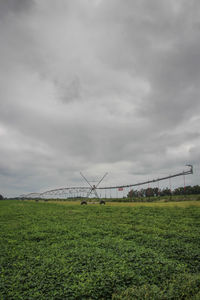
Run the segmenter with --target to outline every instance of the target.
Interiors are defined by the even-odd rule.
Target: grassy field
[[[8,201],[0,201],[0,256],[0,299],[119,299],[200,299],[200,202],[146,203],[108,203],[104,206],[96,205],[81,206],[71,202],[45,203],[39,202],[6,200]]]
[[[128,207],[184,207],[182,208],[187,207],[195,206],[200,207],[200,201],[184,201],[174,202],[176,201],[168,202],[118,202],[112,201],[110,202],[105,200],[106,204],[106,206]],[[63,201],[55,200],[57,201],[51,200],[50,199],[50,203],[52,203],[64,205],[77,205],[79,206],[81,202],[81,200],[71,201],[66,201],[68,200]],[[89,202],[86,204],[90,205],[97,204],[98,206],[98,202]],[[46,202],[44,201],[39,201],[42,202]],[[30,200],[33,201],[35,200]]]

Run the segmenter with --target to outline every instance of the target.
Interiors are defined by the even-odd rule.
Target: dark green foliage
[[[0,200],[3,200],[4,199],[2,195],[0,193]]]
[[[194,185],[196,186],[185,186],[185,189],[184,187],[180,187],[175,189],[174,192],[175,195],[185,195],[183,194],[189,195],[196,194],[200,194],[200,186],[198,185]]]
[[[0,299],[154,299],[200,299],[200,207],[175,208],[141,207],[115,207],[100,205],[93,206],[87,205],[64,205],[48,203],[13,201],[1,201],[0,214],[1,240],[0,249],[1,265],[0,290]]]
[[[191,186],[179,187],[171,191],[169,188],[159,189],[157,187],[152,188],[150,187],[145,189],[135,190],[131,189],[127,195],[128,198],[133,198],[138,197],[136,198],[143,197],[156,197],[161,196],[180,195],[196,195],[200,194],[200,186],[198,185],[194,185],[196,186]]]

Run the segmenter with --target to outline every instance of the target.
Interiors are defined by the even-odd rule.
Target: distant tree
[[[147,188],[145,191],[146,198],[147,197],[153,197],[154,195],[154,189],[152,188]]]
[[[168,188],[166,188],[162,190],[160,194],[162,195],[160,196],[168,196],[172,194],[171,190]]]
[[[0,193],[0,200],[3,200],[4,198]]]
[[[160,189],[156,187],[152,188],[149,187],[149,188],[137,190],[130,190],[128,194],[127,195],[128,198],[133,198],[131,199],[145,197],[162,196],[181,195],[185,195],[200,194],[200,185],[191,186],[187,185],[189,186],[175,188],[174,190],[170,190],[169,188]]]
[[[193,193],[194,194],[200,194],[200,186],[198,185],[196,185],[192,187]]]
[[[186,186],[184,189],[185,194],[189,195],[192,194],[193,194],[193,187],[190,186]]]
[[[146,191],[145,193],[145,189],[141,189],[138,193],[139,197],[145,197]]]
[[[153,188],[154,197],[155,196],[159,196],[159,191],[158,187],[157,187]]]
[[[187,194],[185,195],[196,194],[200,194],[200,187],[199,185],[195,185],[195,186],[192,187],[192,186],[179,187],[174,190],[174,194],[177,195],[182,195]]]
[[[174,190],[174,195],[183,195],[184,193],[184,187],[179,187]]]
[[[129,198],[137,197],[137,192],[132,189],[131,189],[127,195],[128,199]]]

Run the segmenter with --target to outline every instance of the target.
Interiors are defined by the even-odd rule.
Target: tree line
[[[128,198],[141,197],[154,197],[161,196],[180,195],[185,195],[200,194],[200,186],[198,185],[192,186],[188,185],[190,186],[181,187],[175,188],[177,189],[172,190],[168,188],[160,189],[158,187],[152,188],[149,187],[149,188],[137,190],[130,190],[128,194],[127,195]]]

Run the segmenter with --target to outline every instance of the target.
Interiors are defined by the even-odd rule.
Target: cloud
[[[15,195],[26,192],[38,191],[61,186],[81,184],[80,169],[89,175],[110,172],[108,179],[114,183],[126,183],[153,176],[161,172],[171,172],[189,163],[198,164],[199,142],[199,73],[200,51],[199,26],[200,4],[196,1],[167,1],[161,0],[125,1],[117,0],[106,1],[34,0],[30,1],[20,0],[14,1],[8,0],[0,3],[0,122],[0,172],[1,180],[0,193],[7,195]],[[195,185],[198,180],[195,174],[192,181]]]
[[[32,7],[33,3],[33,1],[31,0],[4,0],[0,2],[0,15],[3,19],[3,17],[7,17],[9,15],[16,14],[20,14],[20,13],[28,10]]]

